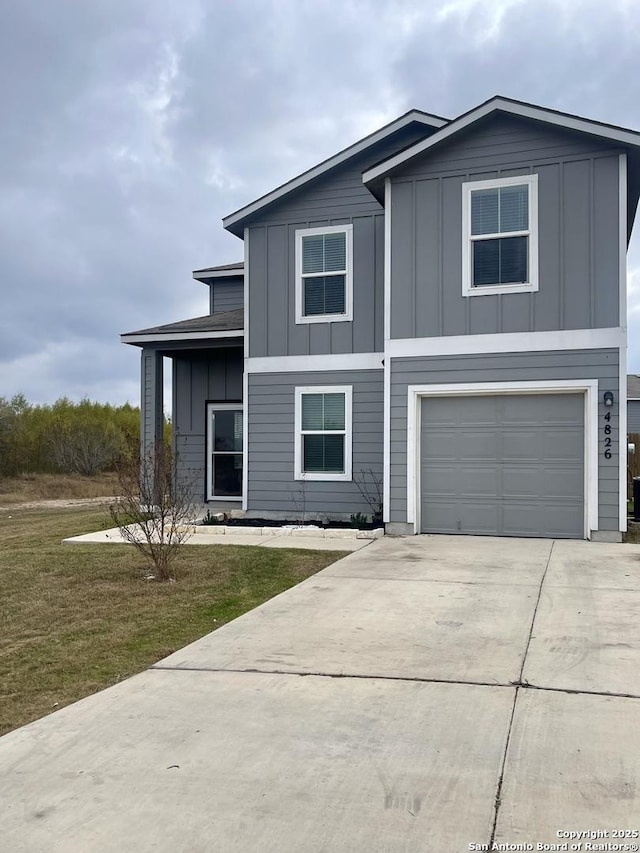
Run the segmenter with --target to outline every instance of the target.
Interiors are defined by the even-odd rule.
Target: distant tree
[[[11,399],[10,406],[15,415],[18,417],[22,416],[30,411],[32,407],[28,402],[23,393],[17,393]]]
[[[10,402],[5,397],[0,397],[0,476],[5,475],[13,468],[13,456],[12,437],[15,431],[15,413]]]
[[[76,404],[64,396],[51,405],[31,405],[22,393],[9,399],[0,396],[0,476],[13,476],[25,473],[77,473],[92,475],[105,470],[113,470],[118,460],[126,456],[138,453],[140,426],[140,410],[127,403],[121,406],[92,402],[85,398]]]
[[[87,476],[93,476],[112,467],[121,449],[122,439],[113,425],[108,423],[97,423],[73,424],[60,430],[51,437],[51,449],[52,459],[58,468],[65,473],[76,473]]]

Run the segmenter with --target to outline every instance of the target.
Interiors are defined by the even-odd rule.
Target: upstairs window
[[[295,407],[296,436],[295,455],[295,478],[310,480],[351,480],[351,457],[352,439],[351,430],[352,408],[352,390],[350,386],[296,388]]]
[[[474,295],[536,291],[538,287],[537,228],[537,175],[463,183],[463,296]]]
[[[352,319],[352,225],[345,225],[301,230],[296,231],[296,323],[348,321]]]

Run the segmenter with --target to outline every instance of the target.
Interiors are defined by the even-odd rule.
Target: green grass
[[[344,552],[323,552],[231,546],[182,546],[175,563],[177,582],[161,584],[144,580],[148,570],[143,558],[129,545],[62,545],[62,538],[112,526],[105,512],[90,508],[62,510],[24,510],[0,514],[0,735],[131,675],[306,578],[343,556]]]

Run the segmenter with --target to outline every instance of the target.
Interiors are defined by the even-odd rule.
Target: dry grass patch
[[[118,478],[114,472],[105,472],[92,477],[68,474],[26,474],[12,478],[0,478],[0,506],[41,500],[64,499],[82,499],[118,495]]]
[[[254,607],[344,556],[344,552],[322,552],[230,546],[183,546],[175,563],[178,582],[169,584],[151,583],[143,579],[148,570],[143,559],[132,547],[124,545],[62,545],[62,538],[108,527],[111,523],[105,513],[86,508],[69,510],[22,510],[11,517],[0,515],[0,735],[133,674]]]

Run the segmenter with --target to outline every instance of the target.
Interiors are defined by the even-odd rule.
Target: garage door
[[[584,396],[579,394],[424,397],[421,404],[421,530],[427,532],[578,538],[584,537]]]

